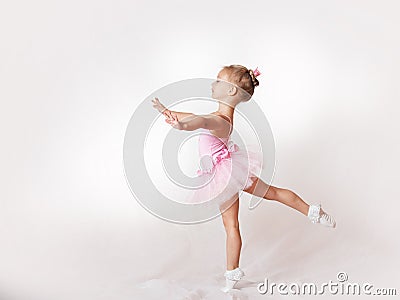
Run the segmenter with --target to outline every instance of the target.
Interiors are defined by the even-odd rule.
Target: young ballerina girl
[[[199,153],[201,157],[211,157],[211,163],[208,167],[198,170],[197,175],[210,183],[196,191],[190,202],[197,203],[211,199],[217,199],[221,206],[222,218],[226,233],[227,270],[224,274],[226,285],[222,290],[227,293],[245,274],[239,267],[239,260],[242,243],[238,223],[239,197],[238,193],[242,190],[246,192],[265,199],[277,201],[298,211],[309,218],[312,223],[317,223],[332,228],[336,228],[336,223],[333,217],[328,214],[321,208],[321,204],[308,204],[292,191],[267,184],[256,176],[261,167],[261,157],[255,152],[241,149],[229,139],[232,132],[234,111],[237,104],[248,101],[254,93],[254,88],[260,84],[257,78],[261,73],[256,69],[252,70],[240,65],[230,65],[222,68],[217,76],[217,80],[212,83],[212,97],[218,101],[219,106],[217,111],[204,115],[196,115],[192,113],[172,111],[161,104],[158,98],[152,99],[153,107],[165,116],[165,121],[178,130],[192,131],[198,129],[206,129],[199,137]]]

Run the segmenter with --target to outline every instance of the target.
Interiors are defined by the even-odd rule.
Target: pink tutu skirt
[[[221,205],[229,201],[236,200],[239,191],[249,188],[254,182],[259,175],[262,169],[262,152],[255,150],[250,150],[248,145],[246,149],[242,149],[231,141],[226,144],[226,140],[213,137],[222,145],[218,150],[207,155],[201,157],[200,163],[201,167],[197,172],[196,183],[196,188],[186,201],[191,204],[197,204],[210,201],[215,202]]]

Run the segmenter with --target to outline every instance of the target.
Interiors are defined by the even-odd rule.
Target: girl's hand
[[[168,113],[164,114],[166,118],[165,121],[169,124],[174,128],[179,130],[183,130],[183,123],[178,120],[177,115],[170,112],[166,112]]]
[[[153,104],[153,107],[159,111],[161,113],[167,116],[166,113],[167,113],[170,111],[162,104],[161,103],[157,97],[156,98],[152,100]]]

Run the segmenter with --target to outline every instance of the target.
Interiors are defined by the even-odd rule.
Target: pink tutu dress
[[[262,168],[262,152],[256,150],[242,149],[236,144],[231,141],[230,136],[225,138],[220,138],[210,133],[209,130],[201,129],[202,131],[198,140],[200,160],[200,169],[197,170],[197,175],[196,179],[198,182],[197,187],[190,196],[187,202],[193,204],[211,201],[215,201],[219,204],[225,203],[240,191],[245,189],[251,186],[255,180],[255,176],[259,176]]]

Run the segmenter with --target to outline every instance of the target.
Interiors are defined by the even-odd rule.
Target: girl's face
[[[232,88],[232,84],[231,84],[227,81],[229,80],[227,75],[222,71],[221,70],[218,74],[217,79],[212,84],[212,97],[216,99],[223,99],[227,97],[228,95],[228,91]]]

